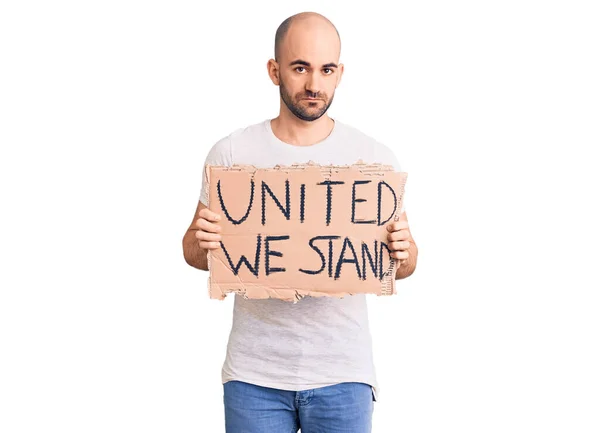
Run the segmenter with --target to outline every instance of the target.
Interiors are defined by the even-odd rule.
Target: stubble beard
[[[279,84],[280,95],[285,104],[292,113],[301,120],[308,121],[313,121],[318,119],[325,114],[333,101],[333,93],[329,101],[325,100],[323,108],[317,111],[309,110],[300,105],[302,102],[295,103],[281,79]],[[302,97],[311,97],[315,95],[305,95]],[[314,102],[319,104],[319,101]]]

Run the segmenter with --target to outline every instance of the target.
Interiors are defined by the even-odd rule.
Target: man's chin
[[[312,121],[317,120],[324,115],[326,111],[324,111],[318,114],[311,113],[307,113],[298,111],[294,113],[298,118],[299,118],[306,121]]]
[[[317,116],[312,115],[306,116],[296,114],[296,117],[301,118],[299,119],[311,122],[319,119],[324,114],[321,114]]]

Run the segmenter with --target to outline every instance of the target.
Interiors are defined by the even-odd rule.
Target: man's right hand
[[[221,227],[217,224],[221,217],[220,215],[206,208],[202,208],[198,213],[199,218],[196,220],[195,225],[198,229],[195,234],[201,248],[208,250],[212,250],[220,247],[221,235]]]

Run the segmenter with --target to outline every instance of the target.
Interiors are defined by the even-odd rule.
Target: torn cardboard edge
[[[346,165],[324,164],[317,163],[311,160],[306,163],[294,163],[290,165],[282,165],[278,164],[272,167],[263,168],[250,164],[235,164],[228,166],[205,164],[204,171],[205,179],[209,188],[210,184],[210,167],[219,167],[226,171],[245,171],[253,173],[258,170],[270,172],[273,171],[282,171],[286,172],[297,171],[302,171],[308,168],[320,168],[322,173],[326,176],[331,173],[342,170],[357,169],[363,173],[369,175],[382,175],[381,171],[394,171],[393,165],[378,163],[367,163],[360,159],[356,163]],[[211,190],[207,189],[207,193]]]
[[[286,287],[274,287],[251,283],[240,283],[240,287],[236,288],[229,284],[223,288],[218,284],[213,284],[212,288],[214,293],[209,292],[211,299],[225,300],[227,293],[237,294],[247,299],[278,299],[295,303],[306,296],[317,297],[336,297],[341,299],[348,295],[352,296],[360,294],[371,294],[367,292],[328,292],[316,290],[299,289]],[[397,293],[385,293],[384,291],[371,293],[380,296],[389,295]]]
[[[212,277],[213,261],[213,251],[209,250],[207,256],[209,275],[207,283],[210,299],[224,300],[228,293],[238,294],[246,299],[268,299],[273,298],[295,303],[306,296],[317,297],[336,297],[341,298],[350,295],[373,293],[379,296],[389,296],[397,293],[395,287],[395,273],[399,265],[398,260],[389,257],[390,263],[384,273],[379,290],[358,292],[352,291],[339,291],[312,289],[302,289],[278,285],[268,285],[239,280],[236,284],[232,282],[222,283],[214,282]],[[259,170],[267,172],[278,171],[286,172],[303,171],[307,169],[319,170],[324,179],[329,179],[332,175],[346,170],[355,169],[368,176],[384,176],[386,172],[395,170],[392,165],[380,163],[366,163],[360,158],[356,163],[343,165],[329,164],[319,164],[312,161],[305,163],[295,163],[291,165],[277,165],[265,168],[249,164],[235,164],[231,166],[213,165],[207,164],[204,168],[204,173],[206,184],[207,203],[210,204],[211,178],[210,174],[211,168],[227,171],[245,171],[251,174],[253,179],[255,173]],[[393,221],[398,221],[404,193],[404,189],[408,173],[404,173],[400,187],[402,194],[396,195],[396,207]]]

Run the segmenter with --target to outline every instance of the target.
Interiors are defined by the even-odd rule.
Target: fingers
[[[213,233],[205,232],[201,230],[197,230],[195,235],[199,242],[199,246],[204,249],[211,249],[209,250],[220,248],[221,235],[217,233]]]
[[[200,240],[199,245],[202,249],[211,250],[218,249],[220,246],[219,242],[207,242],[201,241]]]
[[[410,239],[410,234],[408,228],[408,221],[404,220],[396,221],[387,225],[386,228],[388,230],[387,241],[404,241]]]
[[[391,250],[395,251],[402,250],[407,250],[410,246],[410,242],[408,241],[393,241],[388,244],[388,246]]]
[[[220,221],[221,217],[220,215],[214,212],[207,208],[204,208],[199,211],[198,216],[201,218],[206,219],[206,220],[215,222]]]
[[[392,251],[390,254],[390,256],[396,259],[401,260],[408,259],[409,257],[409,252],[407,251]]]
[[[198,213],[199,218],[197,219],[195,224],[198,229],[195,234],[201,248],[209,250],[220,248],[221,234],[221,226],[217,224],[221,220],[221,216],[207,208],[203,208]]]
[[[201,241],[206,241],[219,242],[221,239],[221,234],[217,233],[213,233],[207,232],[201,230],[197,230],[195,233],[196,238]]]
[[[221,231],[221,227],[217,224],[211,222],[201,217],[201,218],[197,219],[195,224],[198,229],[207,232],[214,233],[218,233]]]
[[[387,235],[389,241],[388,247],[390,250],[390,256],[395,259],[399,260],[402,265],[409,257],[410,240],[409,242],[410,236],[408,230],[404,229],[400,229],[399,231],[395,231]],[[388,227],[392,226],[391,223]]]
[[[400,221],[398,221],[391,223],[388,225],[386,227],[389,232],[393,232],[398,231],[404,229],[408,229],[408,221],[404,220]]]
[[[388,232],[387,239],[389,241],[405,241],[409,239],[410,237],[410,233],[405,229],[401,229],[403,230],[396,231],[389,233]]]
[[[204,249],[216,249],[220,247],[221,234],[217,233],[213,233],[204,231],[200,229],[196,231],[195,235],[199,242],[199,246]]]

